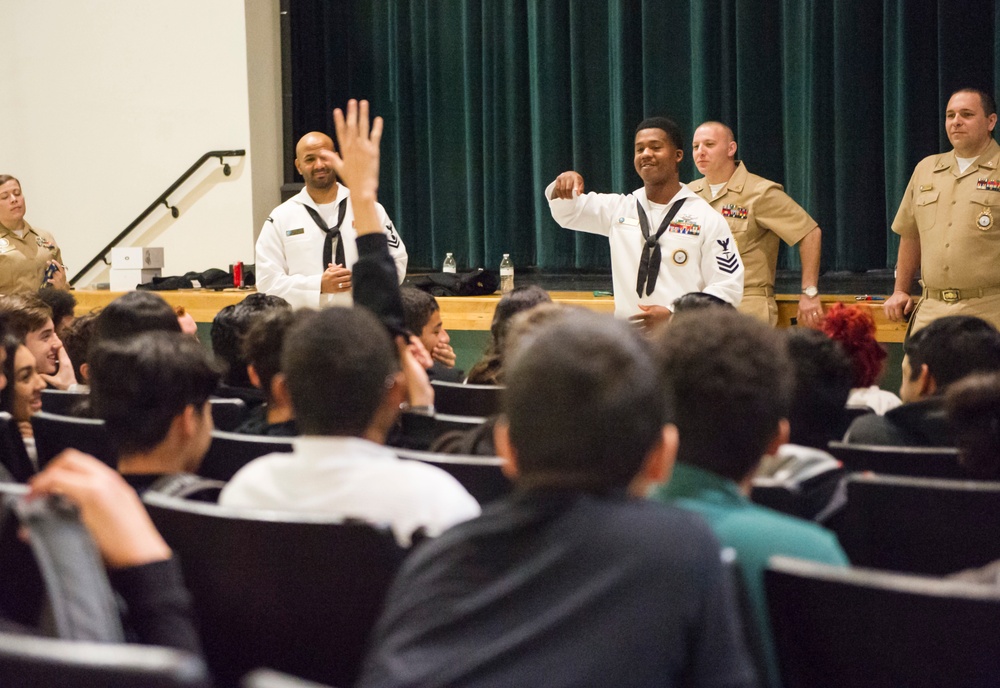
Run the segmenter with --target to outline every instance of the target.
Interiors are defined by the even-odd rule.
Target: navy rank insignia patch
[[[398,235],[395,231],[393,226],[391,222],[385,226],[387,234],[387,243],[389,247],[394,248],[398,248],[402,244]]]
[[[1000,191],[1000,180],[989,179],[985,178],[981,178],[977,180],[977,189],[981,190]]]
[[[739,261],[737,255],[733,252],[728,250],[730,239],[721,239],[716,241],[722,249],[722,253],[716,256],[717,265],[721,271],[731,274],[734,274],[740,267]]]
[[[747,219],[748,215],[748,208],[737,206],[734,204],[723,205],[721,213],[725,218],[743,219]]]

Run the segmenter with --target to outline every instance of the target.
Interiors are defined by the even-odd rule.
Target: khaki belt
[[[962,300],[1000,294],[1000,286],[993,287],[958,289],[936,289],[928,287],[924,287],[923,292],[923,297],[950,303],[958,302]]]
[[[774,289],[770,286],[765,287],[745,287],[743,292],[745,296],[757,296],[774,297]]]

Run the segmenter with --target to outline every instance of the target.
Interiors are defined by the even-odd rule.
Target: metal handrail
[[[205,153],[192,165],[155,200],[89,262],[70,279],[69,283],[74,286],[78,281],[96,265],[101,262],[108,264],[107,255],[131,232],[137,227],[161,204],[170,210],[171,215],[174,219],[180,215],[177,207],[170,204],[168,200],[169,195],[182,185],[202,165],[211,158],[219,158],[219,162],[223,165],[223,174],[228,177],[232,171],[231,166],[224,161],[224,157],[239,157],[247,155],[243,148],[234,150],[214,150]]]

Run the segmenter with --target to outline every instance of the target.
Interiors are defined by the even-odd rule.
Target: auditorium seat
[[[243,678],[240,688],[332,688],[329,686],[298,678],[284,673],[266,669],[259,669],[252,672]]]
[[[871,475],[852,475],[847,482],[847,503],[836,533],[854,565],[913,573],[940,575],[980,566],[1000,558],[1000,483],[980,481],[959,481]]]
[[[829,443],[828,450],[836,458],[841,461],[849,472],[870,472],[917,477],[967,479],[968,475],[958,462],[958,449],[949,447],[898,447],[875,445],[855,444],[835,441]]]
[[[156,526],[181,561],[187,585],[192,594],[207,661],[219,687],[238,686],[240,677],[257,667],[268,667],[307,679],[340,686],[352,686],[359,670],[368,635],[381,609],[385,593],[406,551],[398,546],[390,530],[329,516],[232,509],[147,493],[143,499]]]
[[[94,456],[112,467],[118,466],[115,454],[103,420],[86,418],[80,418],[51,414],[43,411],[33,415],[31,419],[38,456],[39,470],[43,469],[51,459],[67,448],[74,448]]]
[[[433,465],[451,474],[481,504],[485,504],[511,492],[513,488],[511,481],[503,474],[501,467],[503,460],[497,457],[468,456],[399,449],[393,449],[400,458],[416,460]]]
[[[0,684],[6,688],[137,688],[212,688],[203,660],[193,654],[163,647],[71,641],[6,633],[0,633]]]
[[[463,432],[475,429],[486,422],[487,418],[480,416],[458,415],[437,412],[434,416],[434,436],[439,437],[446,432],[453,431],[461,431]]]
[[[245,419],[248,411],[246,403],[241,399],[235,398],[211,397],[209,400],[211,407],[213,421],[215,428],[224,431],[232,431],[239,427]]]
[[[0,412],[0,462],[13,479],[19,482],[25,482],[35,473],[35,469],[30,460],[17,423],[8,412]]]
[[[1000,654],[996,651],[1000,622],[1000,589],[961,582],[830,566],[783,557],[772,557],[764,576],[771,622],[784,688],[881,688],[903,686],[910,688],[968,688],[1000,685]]]
[[[434,405],[438,412],[447,414],[486,417],[500,412],[500,400],[504,387],[492,385],[468,384],[449,382],[435,380],[431,382],[435,395]]]
[[[42,392],[42,410],[48,413],[63,415],[71,415],[73,410],[85,400],[89,398],[89,393],[54,389],[44,389]]]
[[[240,434],[215,430],[212,434],[211,443],[198,471],[200,476],[217,480],[228,481],[241,468],[254,459],[275,452],[292,452],[291,438]]]

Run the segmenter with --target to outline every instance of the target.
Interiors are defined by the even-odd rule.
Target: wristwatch
[[[810,298],[816,297],[819,293],[818,286],[809,286],[802,289],[801,293],[805,295]]]

